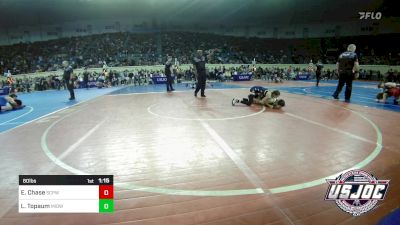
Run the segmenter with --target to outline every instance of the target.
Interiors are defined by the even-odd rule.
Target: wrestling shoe
[[[240,102],[239,99],[233,98],[232,101],[232,106],[236,106],[234,105]]]

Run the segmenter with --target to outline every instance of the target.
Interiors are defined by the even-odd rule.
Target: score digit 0
[[[100,185],[99,188],[99,198],[102,199],[113,199],[113,186],[111,185]]]

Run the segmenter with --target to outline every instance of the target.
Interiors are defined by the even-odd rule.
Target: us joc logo
[[[327,179],[329,186],[325,198],[328,201],[335,201],[338,207],[354,216],[358,216],[371,210],[375,207],[378,202],[384,200],[386,194],[389,186],[389,180],[378,180],[372,175],[362,170],[351,170],[342,174],[335,179]]]

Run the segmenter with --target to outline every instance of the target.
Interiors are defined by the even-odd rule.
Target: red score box
[[[99,199],[113,199],[113,185],[99,185]]]

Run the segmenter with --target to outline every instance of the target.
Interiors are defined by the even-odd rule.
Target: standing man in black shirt
[[[83,75],[83,79],[84,87],[87,89],[89,89],[89,72],[87,71],[87,67],[85,67],[84,70]]]
[[[70,96],[69,100],[75,100],[74,87],[74,83],[73,70],[71,66],[69,65],[68,61],[63,61],[62,66],[63,64],[64,70],[63,78],[64,80],[66,85],[68,90],[69,90],[70,94]]]
[[[205,91],[206,83],[206,75],[207,77],[206,70],[206,58],[210,59],[210,58],[214,52],[215,51],[208,51],[208,53],[207,57],[205,57],[202,50],[197,50],[197,54],[194,58],[194,60],[193,64],[196,75],[196,81],[197,79],[196,88],[194,94],[195,97],[197,97],[198,92],[201,91],[201,97],[206,97],[204,91]]]
[[[174,91],[173,87],[172,86],[173,81],[172,74],[172,56],[167,56],[167,61],[165,65],[165,74],[167,79],[166,83],[167,87],[167,92]]]
[[[196,84],[196,88],[194,94],[195,97],[197,97],[197,93],[201,90],[201,97],[206,97],[204,91],[205,91],[206,81],[206,66],[205,68],[206,61],[205,57],[203,55],[203,51],[201,50],[197,50],[197,54],[194,59],[194,62],[193,62],[196,78],[197,82]]]
[[[346,85],[345,96],[345,101],[348,102],[350,101],[352,89],[352,83],[354,79],[358,77],[359,65],[357,54],[355,53],[356,47],[354,44],[350,44],[347,49],[347,51],[342,53],[339,57],[337,64],[337,68],[339,76],[339,81],[336,90],[332,96],[336,99],[339,99],[339,95],[344,85],[345,83]]]
[[[318,60],[317,64],[316,65],[316,84],[317,88],[319,85],[319,81],[320,83],[321,76],[323,65],[321,62],[321,60]]]

